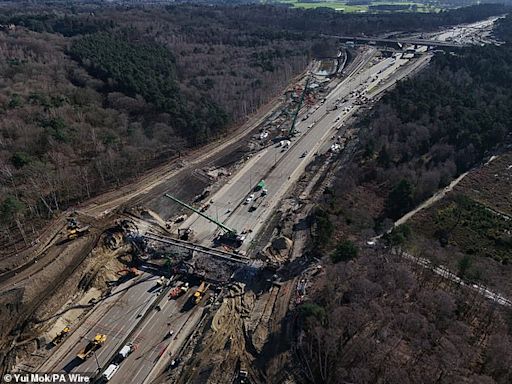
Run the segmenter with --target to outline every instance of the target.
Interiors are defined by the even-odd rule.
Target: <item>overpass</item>
[[[368,37],[346,36],[326,35],[322,36],[339,39],[343,41],[353,41],[357,43],[367,43],[374,42],[377,44],[382,44],[389,45],[387,44],[418,45],[423,45],[437,47],[448,47],[453,48],[462,46],[462,44],[452,42],[433,40],[428,40],[416,38],[382,38]]]

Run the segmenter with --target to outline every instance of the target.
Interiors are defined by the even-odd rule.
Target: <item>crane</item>
[[[298,115],[303,103],[308,87],[310,81],[310,77],[308,77],[303,91],[296,110],[293,116],[293,118],[291,126],[288,132],[288,137],[292,137],[295,133],[295,126]]]
[[[196,213],[202,217],[215,224],[225,232],[223,234],[220,239],[238,247],[242,245],[243,241],[245,240],[245,236],[241,234],[238,234],[236,230],[230,228],[221,222],[215,219],[176,198],[171,195],[167,193],[163,195],[168,198],[186,208]]]

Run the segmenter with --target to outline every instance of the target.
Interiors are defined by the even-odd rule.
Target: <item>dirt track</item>
[[[38,308],[42,306],[45,314],[58,309],[71,296],[76,292],[80,281],[69,281],[70,277],[77,271],[89,256],[99,237],[105,230],[113,226],[120,208],[144,205],[150,207],[166,218],[174,213],[172,205],[162,198],[164,192],[170,191],[180,197],[190,200],[207,186],[205,181],[194,176],[194,170],[214,166],[216,161],[221,160],[225,162],[233,153],[235,157],[243,154],[240,148],[247,148],[247,143],[254,130],[265,118],[281,106],[277,98],[272,100],[231,135],[199,149],[191,151],[180,158],[150,171],[139,180],[90,200],[76,208],[80,222],[94,224],[91,232],[84,237],[70,242],[61,243],[62,234],[66,224],[66,218],[70,212],[64,212],[59,215],[41,231],[38,239],[25,249],[6,254],[4,258],[4,274],[0,276],[0,287],[4,293],[4,298],[10,306],[0,312],[2,321],[1,334],[5,336],[12,332],[13,327],[18,327],[16,334],[22,337]],[[11,337],[0,341],[0,364],[4,369],[11,364],[13,355],[6,352],[11,350]],[[50,297],[60,298],[49,302]],[[84,277],[79,274],[77,279]],[[13,265],[17,270],[12,270]]]

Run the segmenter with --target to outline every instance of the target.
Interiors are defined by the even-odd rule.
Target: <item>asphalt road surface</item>
[[[264,226],[270,216],[278,206],[287,190],[295,183],[303,173],[306,166],[320,149],[324,148],[326,143],[330,145],[332,136],[343,135],[345,127],[337,132],[336,128],[345,122],[358,108],[355,104],[357,98],[356,93],[367,91],[394,74],[402,66],[410,62],[400,57],[381,59],[369,67],[355,74],[336,86],[326,98],[325,102],[312,107],[309,112],[310,116],[305,120],[299,119],[297,126],[298,133],[292,140],[291,148],[285,150],[277,144],[271,145],[255,155],[211,198],[213,202],[205,213],[238,232],[253,230],[247,234],[245,242],[240,249],[247,250],[260,229]],[[194,213],[182,224],[181,228],[192,228],[194,235],[194,241],[209,245],[219,232],[217,226]],[[268,196],[258,197],[261,192],[255,192],[253,200],[249,204],[244,203],[260,179],[264,179],[268,190]],[[255,210],[251,209],[253,202],[257,197],[263,201]],[[339,109],[331,111],[336,103]]]
[[[119,370],[109,382],[114,384],[141,383],[148,379],[156,364],[163,358],[173,358],[180,345],[185,341],[199,319],[203,311],[203,306],[196,306],[188,311],[181,312],[182,307],[195,290],[191,289],[186,294],[177,300],[170,300],[166,297],[161,300],[160,304],[161,310],[150,313],[135,333],[132,340],[136,348],[120,365]],[[167,333],[171,330],[173,331],[172,337]]]
[[[121,347],[125,338],[135,327],[138,323],[140,318],[151,305],[158,295],[158,291],[154,290],[159,277],[144,273],[137,278],[126,282],[115,289],[111,295],[101,303],[90,313],[85,321],[76,330],[59,345],[47,361],[40,367],[39,372],[76,372],[94,374],[98,372],[98,366],[103,368],[114,352]],[[96,353],[83,362],[76,358],[77,353],[97,334],[104,334],[108,337],[102,347],[98,349]]]
[[[284,150],[276,144],[270,145],[253,156],[212,198],[214,202],[207,211],[208,215],[217,218],[238,231],[252,229],[241,249],[247,251],[253,239],[278,207],[283,197],[304,172],[306,166],[314,157],[316,152],[330,145],[332,135],[342,135],[345,129],[335,130],[359,108],[355,103],[357,96],[354,91],[362,92],[376,86],[383,86],[379,82],[396,75],[402,66],[409,65],[408,61],[400,58],[372,59],[375,50],[371,48],[351,65],[355,73],[337,84],[322,103],[310,108],[310,115],[304,122],[299,115],[297,134],[293,139],[290,148]],[[133,341],[138,347],[121,365],[119,370],[111,381],[116,383],[148,381],[162,362],[171,358],[179,349],[201,317],[202,307],[195,307],[187,312],[180,311],[186,296],[177,301],[170,301],[155,290],[157,278],[145,273],[135,281],[126,283],[119,287],[114,294],[90,312],[86,319],[53,353],[40,371],[51,372],[60,371],[94,373],[103,371],[116,352],[127,342]],[[209,245],[218,231],[215,225],[196,215],[191,215],[181,227],[192,227],[198,242]],[[94,356],[79,364],[75,356],[98,332],[107,335],[107,340]],[[253,203],[243,204],[260,179],[264,179],[269,193],[255,210],[250,209]],[[146,316],[138,316],[147,312],[158,299],[161,311],[148,312]],[[176,333],[171,337],[165,337],[170,328]],[[335,104],[339,107],[332,111]]]

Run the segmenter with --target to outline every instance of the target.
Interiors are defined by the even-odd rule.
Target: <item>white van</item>
[[[107,369],[103,372],[102,378],[106,381],[109,381],[119,369],[119,366],[115,364],[110,364]]]

